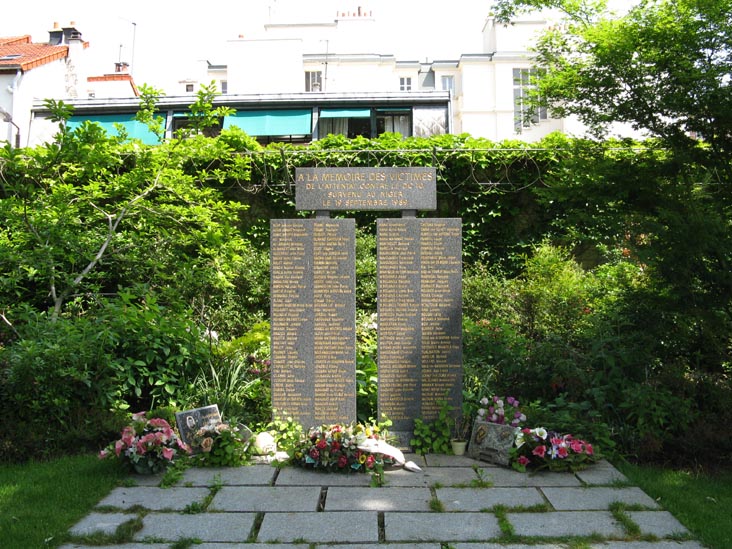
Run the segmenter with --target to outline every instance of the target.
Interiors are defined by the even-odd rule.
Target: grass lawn
[[[652,466],[641,466],[619,463],[618,468],[626,475],[633,484],[637,485],[669,511],[710,549],[732,549],[732,472],[726,472],[709,475],[687,471],[664,469]]]
[[[49,547],[57,547],[67,539],[67,530],[91,511],[93,506],[115,486],[124,475],[114,460],[101,461],[95,456],[62,457],[48,462],[37,462],[21,465],[0,465],[0,530],[2,537],[0,544],[4,549],[21,549]]]

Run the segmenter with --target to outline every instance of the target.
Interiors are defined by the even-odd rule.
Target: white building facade
[[[529,49],[535,37],[548,24],[542,19],[518,21],[508,26],[498,25],[492,17],[486,18],[482,30],[482,52],[467,52],[454,59],[440,59],[440,52],[425,51],[424,60],[397,59],[394,55],[380,50],[375,13],[360,7],[355,11],[338,12],[332,20],[316,22],[270,22],[256,35],[227,41],[221,60],[192,62],[180,79],[162,86],[167,95],[159,103],[170,136],[185,122],[187,108],[200,85],[216,82],[221,93],[215,102],[235,109],[235,114],[222,120],[222,128],[238,126],[264,143],[279,141],[304,144],[331,134],[373,137],[385,132],[396,132],[405,137],[464,133],[494,141],[517,139],[532,142],[556,131],[582,130],[568,121],[550,119],[546,111],[536,113],[532,120],[526,121],[524,100],[533,71]],[[134,116],[138,105],[137,90],[131,78],[123,74],[89,77],[77,70],[77,78],[86,80],[70,94],[68,59],[58,67],[56,76],[45,70],[43,84],[29,91],[32,73],[22,75],[24,89],[14,96],[12,116],[27,124],[27,146],[48,140],[54,132],[42,100],[47,97],[65,100],[76,109],[71,125],[94,119],[113,131],[113,123],[123,123],[131,136],[146,132],[135,127]],[[100,90],[101,83],[107,84],[106,93]],[[51,86],[47,79],[53,79],[59,86]],[[0,117],[0,139],[4,135]],[[12,87],[14,76],[5,84]]]

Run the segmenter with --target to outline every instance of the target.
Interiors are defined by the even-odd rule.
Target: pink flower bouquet
[[[121,438],[115,441],[99,453],[99,457],[102,459],[114,456],[126,463],[136,472],[142,474],[154,474],[162,472],[172,463],[179,452],[190,453],[190,449],[181,441],[167,421],[161,418],[146,419],[146,411],[132,415],[131,424],[124,427],[121,433]]]
[[[589,464],[596,462],[601,458],[592,445],[569,434],[562,435],[540,427],[533,429],[524,428],[517,432],[514,446],[511,450],[511,464],[514,469],[524,472],[528,469],[540,470],[545,469],[553,471],[576,471],[584,468]]]

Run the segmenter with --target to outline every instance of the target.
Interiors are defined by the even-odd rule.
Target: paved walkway
[[[95,510],[70,530],[79,542],[65,545],[64,549],[90,547],[83,543],[83,536],[94,534],[114,534],[118,526],[141,519],[142,527],[136,530],[130,543],[104,546],[131,549],[166,548],[178,540],[196,540],[195,549],[255,548],[260,549],[353,549],[359,547],[375,549],[521,549],[559,549],[575,538],[575,547],[598,549],[700,549],[703,545],[691,539],[689,532],[670,514],[605,461],[577,474],[563,473],[523,474],[461,457],[437,455],[407,456],[424,468],[420,474],[399,470],[387,471],[385,487],[369,488],[370,474],[326,474],[289,467],[278,469],[268,465],[217,469],[188,469],[174,488],[158,488],[159,477],[134,477],[134,486],[116,488],[98,504]],[[586,543],[577,545],[577,537]]]

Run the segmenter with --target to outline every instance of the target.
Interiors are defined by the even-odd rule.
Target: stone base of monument
[[[389,432],[389,443],[397,448],[403,452],[412,452],[410,442],[414,435],[412,431],[394,431],[390,429]]]
[[[482,420],[476,420],[473,426],[472,434],[468,450],[469,457],[503,466],[509,466],[510,457],[509,452],[513,446],[515,438],[515,427],[493,423]]]

